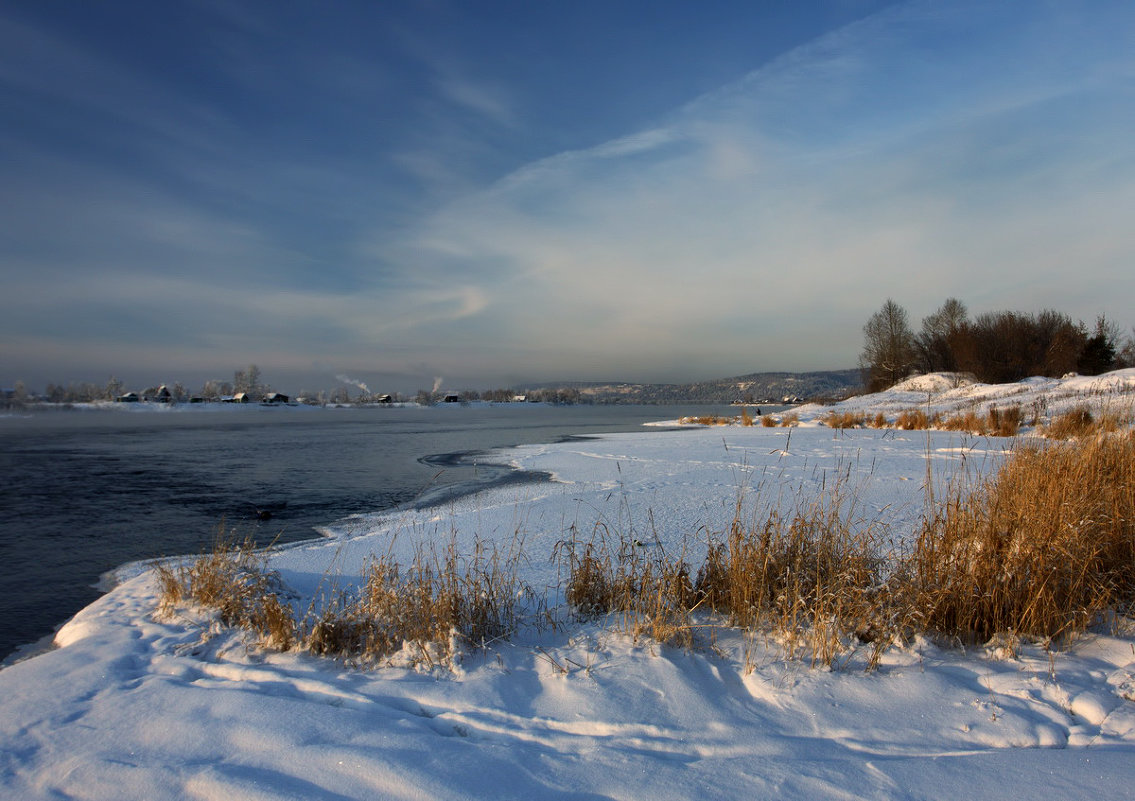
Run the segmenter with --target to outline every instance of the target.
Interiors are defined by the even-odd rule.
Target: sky
[[[683,382],[774,370],[816,370],[855,367],[867,318],[890,296],[907,309],[914,325],[952,296],[975,312],[1055,308],[1091,325],[1100,313],[1129,329],[1135,288],[1135,5],[1128,2],[886,2],[875,0],[709,2],[428,0],[400,2],[200,0],[0,3],[0,384],[106,380],[112,374],[137,387],[180,381],[191,388],[255,362],[266,381],[285,392],[335,387],[344,376],[380,392],[513,386],[556,380]]]

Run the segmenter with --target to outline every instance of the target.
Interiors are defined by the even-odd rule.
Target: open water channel
[[[674,419],[687,414],[736,414],[735,408],[706,406],[547,406],[535,404],[350,409],[237,407],[178,407],[155,410],[79,410],[25,413],[0,417],[0,660],[45,637],[104,590],[103,576],[124,563],[203,551],[216,540],[219,527],[262,544],[320,537],[318,528],[354,514],[441,501],[492,482],[539,479],[478,463],[477,455],[496,448],[602,433],[640,430],[644,422]]]

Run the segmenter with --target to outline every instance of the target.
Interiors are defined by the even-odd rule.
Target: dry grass
[[[707,426],[716,426],[739,425],[746,427],[754,426],[756,420],[747,407],[741,406],[741,415],[735,416],[707,415],[695,416],[685,416],[678,419],[679,424],[689,425],[693,424]],[[775,422],[767,423],[768,417],[761,417],[762,425],[775,425]]]
[[[962,431],[980,434],[986,433],[986,420],[975,411],[971,409],[963,413],[953,415],[944,419],[940,424],[941,428],[951,431]]]
[[[714,612],[725,614],[733,625],[774,635],[792,658],[807,658],[813,664],[830,665],[848,646],[852,637],[878,642],[880,652],[888,636],[882,629],[885,616],[880,614],[876,598],[882,567],[871,530],[854,531],[836,503],[818,504],[787,519],[772,513],[759,528],[734,527],[725,542],[711,542],[707,558],[698,573],[694,593]]]
[[[1024,412],[1018,404],[1002,408],[990,407],[984,417],[972,409],[940,421],[939,427],[946,430],[970,432],[979,435],[1006,437],[1016,436],[1024,419]]]
[[[1002,408],[990,407],[987,413],[989,425],[989,433],[994,436],[1003,437],[1012,437],[1017,435],[1024,416],[1021,408],[1018,404]]]
[[[1106,411],[1098,416],[1093,415],[1089,407],[1080,405],[1054,418],[1043,429],[1044,436],[1053,439],[1069,439],[1094,435],[1114,433],[1126,427],[1130,422],[1129,417]]]
[[[509,636],[520,620],[519,600],[530,593],[518,576],[524,548],[517,538],[504,553],[478,540],[469,555],[460,554],[452,537],[444,552],[419,547],[412,564],[404,568],[388,555],[375,559],[366,568],[360,589],[352,595],[341,594],[324,603],[322,610],[307,627],[304,643],[312,653],[353,658],[373,664],[407,648],[412,664],[439,664],[451,661],[457,641],[480,647]]]
[[[925,523],[909,554],[898,556],[881,552],[879,532],[853,517],[854,505],[837,491],[785,518],[771,513],[759,526],[734,525],[725,537],[710,536],[706,556],[690,586],[690,568],[683,559],[669,559],[659,549],[647,553],[623,540],[567,544],[568,600],[583,615],[619,613],[635,633],[658,621],[685,640],[695,627],[693,610],[724,615],[730,625],[767,634],[782,643],[787,653],[815,664],[830,664],[858,642],[873,645],[867,666],[874,665],[888,646],[917,633],[986,642],[996,635],[1042,637],[1051,643],[1082,631],[1110,609],[1126,610],[1135,599],[1135,434],[1129,433],[1042,449],[1021,447],[996,474],[973,489],[959,487]]]
[[[603,616],[634,636],[692,648],[702,627],[732,625],[779,642],[788,656],[828,665],[862,644],[869,645],[868,667],[875,665],[887,647],[917,633],[985,642],[996,636],[1042,638],[1053,644],[1077,634],[1113,610],[1127,613],[1135,599],[1135,433],[1127,431],[1035,447],[1019,446],[996,473],[970,488],[957,487],[928,515],[907,554],[885,552],[883,531],[856,516],[855,495],[839,482],[816,500],[802,499],[791,514],[770,513],[748,525],[741,521],[742,498],[729,532],[707,534],[701,566],[690,565],[686,550],[669,554],[655,536],[648,543],[599,523],[583,537],[574,526],[553,552],[562,574],[559,591],[579,616]],[[469,555],[460,553],[453,537],[443,551],[420,549],[406,568],[386,556],[369,563],[359,587],[329,596],[299,622],[264,554],[245,543],[219,541],[214,551],[189,564],[157,568],[164,612],[186,602],[217,610],[224,623],[251,630],[269,647],[297,648],[374,664],[398,652],[409,653],[412,663],[434,665],[452,660],[456,642],[484,645],[514,633],[538,599],[519,578],[524,546],[518,536],[504,553],[478,541]]]
[[[782,414],[778,416],[770,414],[766,414],[760,417],[760,423],[762,427],[793,427],[799,425],[799,417],[796,412]]]
[[[679,423],[684,425],[695,424],[705,426],[719,426],[732,425],[738,423],[738,418],[718,415],[704,415],[700,416],[687,416],[679,418]]]
[[[917,598],[917,612],[927,630],[984,641],[998,633],[1056,638],[1082,631],[1109,608],[1126,607],[1135,597],[1135,439],[1130,432],[1088,441],[1017,450],[995,475],[970,493],[958,492],[926,523],[908,563]]]
[[[221,532],[212,551],[187,564],[175,565],[168,563],[159,564],[156,569],[160,589],[159,611],[168,615],[178,605],[186,602],[217,611],[223,624],[249,630],[257,634],[265,645],[284,650],[291,648],[297,641],[297,627],[293,610],[281,597],[279,577],[276,573],[266,570],[266,552],[256,550],[254,543],[249,539],[238,542]]]
[[[277,574],[266,569],[267,552],[257,551],[249,540],[238,544],[221,539],[213,550],[184,566],[159,565],[156,569],[160,588],[159,609],[166,615],[185,602],[216,611],[224,624],[254,632],[263,645],[283,651],[299,646],[315,654],[348,657],[372,663],[409,648],[411,663],[439,664],[452,658],[456,641],[479,646],[507,636],[518,624],[520,599],[530,594],[518,577],[519,565],[523,555],[518,539],[504,555],[478,541],[469,556],[459,554],[453,540],[443,554],[420,548],[409,568],[402,569],[388,554],[369,563],[357,592],[334,592],[316,609],[314,603],[302,622],[286,599]]]
[[[927,415],[924,411],[917,409],[901,411],[895,422],[895,427],[904,430],[924,430],[930,428],[931,422]]]
[[[832,411],[821,420],[823,424],[830,428],[836,429],[861,428],[866,425],[866,418],[863,413],[849,412],[840,412]]]
[[[787,655],[829,665],[855,641],[876,642],[873,662],[891,639],[886,616],[879,608],[882,567],[875,527],[852,522],[854,505],[838,487],[818,502],[799,508],[788,518],[773,511],[758,526],[741,525],[739,499],[737,516],[727,535],[709,535],[704,560],[694,575],[684,556],[672,557],[657,544],[644,544],[598,527],[587,542],[575,536],[558,544],[557,557],[566,573],[566,600],[582,616],[614,616],[621,628],[634,635],[647,634],[658,641],[690,646],[698,628],[724,624],[767,634],[780,642]]]
[[[582,616],[616,615],[622,628],[636,637],[646,635],[659,642],[690,647],[695,625],[689,615],[697,605],[690,574],[690,568],[683,558],[671,558],[657,542],[648,544],[626,535],[612,533],[606,525],[596,525],[588,541],[583,541],[574,527],[570,539],[557,543],[554,555],[565,575],[565,600]]]

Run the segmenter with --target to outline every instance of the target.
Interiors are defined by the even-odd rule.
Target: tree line
[[[963,301],[949,297],[940,308],[923,319],[918,333],[911,328],[906,310],[889,297],[880,309],[871,316],[864,327],[864,347],[859,360],[866,390],[873,393],[897,384],[912,374],[943,371],[966,373],[985,383],[1010,383],[1032,376],[1058,377],[1073,372],[1085,375],[1095,375],[1119,368],[1135,366],[1135,330],[1126,336],[1118,325],[1101,314],[1091,331],[1082,321],[1074,322],[1066,314],[1049,308],[1037,313],[997,311],[983,313],[971,318]]]

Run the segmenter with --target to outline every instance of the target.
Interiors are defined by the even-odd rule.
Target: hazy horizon
[[[278,4],[261,0],[21,4],[0,1],[0,203],[0,385],[120,379],[135,387],[180,380],[189,388],[254,363],[279,388],[331,388],[343,374],[378,391],[411,393],[443,377],[446,388],[486,388],[565,380],[683,383],[763,372],[847,369],[857,363],[864,321],[890,296],[909,311],[913,326],[952,295],[972,312],[1054,308],[1090,325],[1100,313],[1129,329],[1135,240],[1128,218],[1135,194],[1135,6],[1121,2],[999,2],[603,3],[450,2]]]

